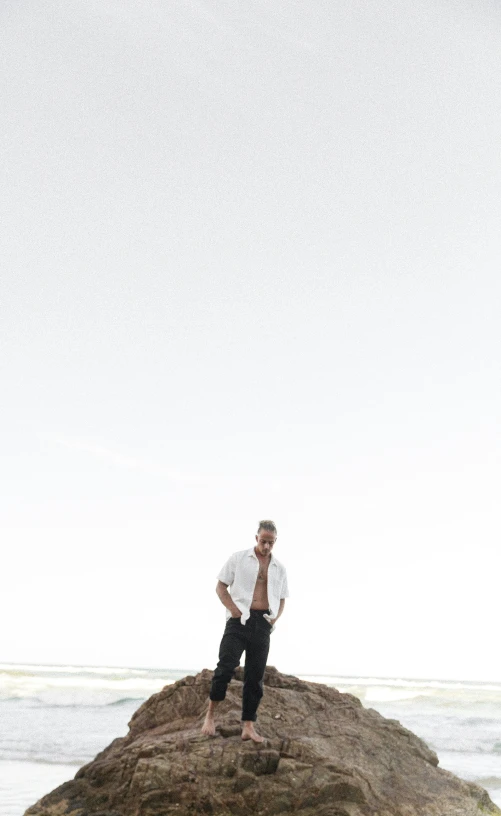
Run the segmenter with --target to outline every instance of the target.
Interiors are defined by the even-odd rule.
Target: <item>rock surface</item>
[[[214,816],[247,816],[292,813],[311,816],[501,816],[501,810],[492,803],[486,791],[439,768],[437,757],[421,740],[394,720],[387,720],[371,709],[364,709],[358,699],[321,684],[305,682],[268,667],[265,678],[266,691],[259,712],[259,730],[268,739],[262,746],[240,740],[241,673],[239,669],[225,699],[218,708],[219,726],[215,739],[200,735],[212,673],[206,670],[170,685],[144,703],[133,716],[128,735],[115,741],[67,782],[27,810],[25,816],[191,816],[207,814]]]

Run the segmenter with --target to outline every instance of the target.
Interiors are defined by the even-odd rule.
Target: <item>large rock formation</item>
[[[201,813],[216,816],[246,816],[291,813],[314,816],[493,816],[501,813],[484,790],[438,768],[438,758],[419,738],[396,722],[364,708],[356,698],[321,684],[305,682],[268,668],[265,679],[266,691],[259,713],[259,729],[268,739],[262,746],[240,740],[241,673],[231,684],[226,700],[219,706],[220,724],[216,738],[206,738],[199,733],[207,703],[211,673],[206,670],[194,677],[190,676],[168,686],[145,702],[132,717],[128,736],[117,740],[77,773],[75,779],[64,784],[27,810],[25,816],[196,816]]]

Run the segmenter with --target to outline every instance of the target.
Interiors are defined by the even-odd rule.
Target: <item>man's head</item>
[[[259,522],[258,529],[256,536],[256,551],[263,556],[270,555],[277,537],[277,528],[273,521],[269,520],[263,520]]]

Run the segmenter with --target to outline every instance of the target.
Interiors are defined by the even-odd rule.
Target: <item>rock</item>
[[[484,790],[438,768],[438,759],[425,743],[394,720],[387,720],[371,709],[364,709],[358,699],[321,684],[305,682],[267,667],[265,678],[266,691],[259,712],[259,731],[268,739],[262,746],[240,740],[241,669],[229,688],[227,698],[218,708],[219,724],[216,738],[203,737],[199,732],[204,718],[212,673],[206,670],[170,685],[144,703],[132,717],[128,736],[116,740],[70,780],[29,808],[24,816],[225,816],[270,816],[289,812],[303,816],[490,816],[501,815]]]

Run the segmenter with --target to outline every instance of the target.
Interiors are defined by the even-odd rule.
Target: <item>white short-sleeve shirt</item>
[[[245,624],[250,616],[250,609],[259,570],[259,561],[252,547],[232,554],[219,573],[218,580],[225,584],[229,587],[232,599],[241,612],[241,623]],[[276,618],[279,610],[280,600],[289,597],[286,571],[284,567],[272,553],[270,559],[268,570],[267,592],[271,618]],[[227,618],[232,617],[228,609],[226,613]]]

